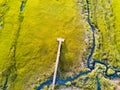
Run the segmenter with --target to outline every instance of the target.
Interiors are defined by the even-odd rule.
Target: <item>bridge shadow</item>
[[[66,71],[67,73],[72,65],[72,62],[68,62],[68,61],[66,57],[66,53],[68,53],[68,51],[65,41],[62,45],[60,59],[58,69],[58,75],[56,75],[62,78],[64,78]]]

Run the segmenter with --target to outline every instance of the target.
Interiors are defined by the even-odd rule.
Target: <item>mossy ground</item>
[[[26,2],[24,8],[21,12],[20,10],[20,6],[21,8],[22,1],[18,0],[7,0],[1,2],[1,22],[3,25],[2,29],[1,27],[0,44],[0,48],[1,46],[0,53],[1,51],[0,58],[0,71],[4,73],[1,76],[1,88],[5,85],[6,80],[7,81],[6,86],[7,84],[9,90],[29,90],[33,89],[33,83],[37,83],[41,80],[44,81],[44,78],[52,76],[54,69],[58,43],[57,40],[58,37],[61,37],[65,39],[65,43],[63,43],[61,58],[60,62],[61,60],[60,72],[62,72],[63,76],[67,74],[68,77],[67,71],[68,72],[72,71],[70,70],[75,70],[75,68],[80,66],[80,63],[82,60],[83,49],[85,48],[84,35],[84,30],[85,32],[84,26],[81,20],[82,17],[79,14],[79,9],[75,1],[74,0],[70,0],[69,2],[66,0],[59,1],[53,0],[50,1],[46,0],[27,0],[27,4]],[[5,79],[8,78],[8,80]]]
[[[94,55],[94,58],[98,58],[97,59],[107,63],[110,65],[115,66],[113,67],[118,67],[119,69],[120,65],[118,62],[120,61],[119,56],[120,58],[119,51],[119,35],[118,37],[119,31],[119,25],[120,21],[118,20],[119,14],[119,4],[120,4],[119,0],[106,0],[103,4],[103,1],[102,0],[98,1],[94,0],[94,2],[91,1],[90,3],[92,4],[90,4],[91,10],[91,17],[92,15],[91,19],[93,23],[97,28],[97,30],[95,32],[97,38],[96,39],[96,47]]]
[[[88,58],[86,56],[91,52],[85,48],[92,46],[90,45],[86,46],[85,42],[86,38],[85,34],[87,29],[89,29],[86,19],[84,12],[85,12],[85,0],[26,0],[0,0],[0,90],[33,90],[35,86],[46,80],[47,78],[52,76],[54,69],[57,50],[58,42],[55,40],[59,37],[66,39],[62,46],[62,50],[60,60],[59,72],[61,77],[64,78],[67,76],[71,76],[78,73],[82,70],[86,70],[81,66],[81,63]],[[89,0],[91,15],[91,21],[97,28],[96,32],[95,30],[96,46],[95,51],[93,57],[104,62],[107,62],[110,66],[120,67],[120,63],[118,63],[120,60],[119,49],[120,43],[119,34],[120,18],[119,20],[120,0],[112,0],[114,1],[108,0],[105,1],[101,0]],[[88,75],[89,79],[83,86],[83,90],[96,90],[96,77],[99,73],[98,71],[94,71]],[[110,81],[102,77],[104,76],[99,76],[100,80],[101,86],[103,90],[114,90],[114,85],[110,83],[105,83]],[[75,83],[77,82],[76,86],[81,88],[82,83],[78,81],[74,81]],[[81,77],[83,80],[79,80],[83,82],[85,77]],[[90,37],[92,32],[89,31]],[[112,85],[110,89],[109,85]],[[86,43],[91,42],[90,40]]]

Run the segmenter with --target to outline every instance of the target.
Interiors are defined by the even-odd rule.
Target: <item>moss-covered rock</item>
[[[66,85],[69,86],[71,85],[71,82],[66,82]]]
[[[107,71],[107,74],[110,75],[114,74],[116,72],[112,69],[110,67]]]

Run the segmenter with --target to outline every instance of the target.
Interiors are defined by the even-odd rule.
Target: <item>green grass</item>
[[[65,43],[63,43],[62,51],[61,64],[60,68],[62,71],[63,77],[66,73],[68,77],[67,71],[68,72],[69,72],[75,69],[75,67],[81,66],[78,64],[82,59],[83,49],[85,48],[84,35],[84,24],[80,21],[81,17],[78,10],[80,10],[76,4],[77,3],[73,0],[68,1],[70,2],[64,0],[60,1],[52,0],[51,1],[45,0],[28,0],[25,6],[25,10],[20,13],[21,0],[15,0],[13,1],[9,0],[5,2],[7,6],[0,6],[6,9],[0,14],[4,14],[3,18],[4,26],[2,30],[1,29],[0,42],[0,63],[0,71],[4,73],[1,77],[2,82],[1,84],[2,86],[5,82],[6,75],[9,75],[8,84],[7,82],[8,88],[10,90],[31,90],[36,86],[31,83],[37,82],[36,83],[40,82],[40,83],[45,80],[45,78],[50,76],[53,74],[58,44],[57,39],[59,37],[65,38]],[[1,5],[4,3],[2,1]]]
[[[80,13],[86,12],[82,9],[85,7],[85,0],[83,4],[79,3],[77,0],[17,0],[0,0],[0,26],[2,25],[2,28],[0,27],[0,90],[4,85],[7,80],[7,90],[33,90],[37,86],[44,81],[49,77],[53,75],[56,57],[58,43],[57,40],[58,37],[61,37],[65,39],[65,41],[62,45],[61,57],[60,58],[59,72],[61,77],[64,78],[67,76],[71,76],[80,72],[81,71],[86,70],[81,66],[81,62],[86,59],[90,51],[85,51],[87,47],[91,47],[91,45],[85,46],[85,34],[87,29],[89,29],[89,25],[85,21],[86,15]],[[93,58],[106,62],[112,66],[120,67],[119,63],[120,59],[119,51],[120,53],[119,45],[120,47],[119,31],[120,21],[119,17],[120,5],[120,0],[114,0],[111,2],[107,0],[103,2],[103,0],[90,0],[91,20],[94,26],[98,26],[98,30],[95,31],[96,39],[96,45],[95,52]],[[97,75],[102,72],[105,68],[101,65],[96,65],[96,69],[87,76],[90,78],[83,88],[83,90],[91,89],[92,90],[96,89],[96,82],[95,80]],[[113,85],[110,83],[106,83],[108,80],[99,76],[101,82],[102,88],[113,90],[114,84],[110,89],[109,85]],[[83,82],[85,77],[81,77],[83,80],[76,80],[76,86],[79,87],[84,83],[77,82],[79,81]],[[20,12],[20,9],[22,1],[24,1],[25,3],[24,11]],[[88,31],[90,35],[91,38],[91,31]],[[98,48],[100,44],[101,48]]]
[[[120,61],[119,57],[120,59],[119,50],[120,52],[119,47],[119,30],[120,32],[119,27],[119,22],[120,24],[119,17],[119,8],[120,4],[119,0],[112,0],[114,1],[106,0],[103,4],[103,1],[102,0],[98,1],[94,0],[94,3],[92,0],[90,3],[91,17],[92,15],[91,20],[92,21],[94,25],[98,27],[95,32],[96,36],[96,46],[94,56],[94,58],[96,58],[104,62],[108,62],[108,64],[112,65],[110,66],[114,66],[119,68],[120,66],[120,64],[118,62]],[[98,48],[99,46],[100,44],[100,48]]]

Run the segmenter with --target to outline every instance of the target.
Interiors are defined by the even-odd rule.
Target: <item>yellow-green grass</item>
[[[94,0],[94,3],[92,0],[90,3],[91,16],[92,16],[91,20],[94,25],[98,26],[98,30],[97,28],[95,32],[96,37],[100,37],[98,38],[96,38],[96,45],[95,52],[93,56],[95,58],[104,62],[108,62],[108,64],[112,65],[110,66],[114,66],[119,68],[120,66],[120,64],[118,62],[120,61],[119,57],[120,59],[119,50],[120,52],[119,47],[119,30],[120,32],[119,27],[120,22],[119,19],[119,13],[120,1],[118,0],[111,0],[113,1],[107,0],[103,3],[103,1],[101,0],[98,1]],[[98,48],[98,44],[100,44],[101,48]]]
[[[6,78],[5,74],[6,74],[10,75],[8,81],[7,85],[9,90],[33,90],[34,86],[32,83],[36,83],[41,82],[45,80],[44,78],[46,78],[52,76],[54,69],[58,43],[57,40],[58,37],[61,37],[65,39],[65,41],[63,44],[60,62],[61,63],[60,70],[62,70],[62,75],[64,76],[65,75],[70,76],[66,73],[73,71],[76,67],[80,67],[80,62],[82,61],[83,49],[85,48],[84,35],[85,30],[83,22],[81,21],[82,17],[79,14],[81,10],[77,5],[75,0],[63,0],[59,1],[55,0],[48,1],[50,0],[27,0],[27,2],[25,5],[24,10],[20,13],[21,1],[19,0],[8,0],[5,7],[8,7],[8,10],[3,10],[4,14],[4,26],[1,30],[0,41],[0,63],[0,71],[4,73],[1,77],[2,82],[1,85],[5,84],[5,78]]]
[[[1,6],[2,8],[0,9],[3,9],[3,13],[2,11],[1,14],[3,19],[4,25],[2,29],[0,31],[0,49],[1,47],[0,52],[1,52],[0,57],[0,63],[1,61],[0,66],[0,71],[6,68],[3,67],[6,66],[7,62],[8,63],[9,56],[8,58],[10,50],[12,44],[14,40],[14,35],[19,26],[18,16],[19,14],[19,10],[20,2],[15,0],[11,1],[13,2],[5,2],[6,6]],[[13,5],[16,5],[16,7],[13,7]]]
[[[61,37],[65,39],[65,41],[62,45],[62,49],[61,53],[59,69],[60,74],[64,77],[73,75],[84,69],[81,67],[82,57],[84,60],[88,57],[83,56],[84,51],[86,47],[84,40],[85,40],[85,34],[86,28],[88,29],[89,25],[84,22],[81,14],[84,10],[82,9],[85,4],[80,6],[80,3],[77,3],[77,0],[19,0],[0,0],[0,25],[3,24],[3,26],[0,30],[0,84],[0,88],[4,85],[8,74],[8,81],[7,85],[8,90],[33,90],[34,87],[53,75],[58,43],[56,38]],[[91,0],[89,6],[90,4],[91,16],[91,21],[94,25],[98,26],[98,30],[96,29],[95,33],[96,43],[96,47],[94,52],[93,57],[104,62],[107,58],[109,65],[120,67],[119,60],[120,62],[119,56],[120,58],[119,51],[120,53],[119,46],[119,25],[120,23],[119,18],[120,0],[113,0],[111,3],[110,0],[102,1],[104,0]],[[95,69],[93,72],[87,75],[90,78],[86,84],[83,88],[83,90],[93,88],[91,89],[96,89],[96,75],[98,75],[104,70]],[[100,80],[102,88],[106,88],[107,89],[110,84],[106,84],[107,80]],[[22,1],[26,1],[24,9],[20,13],[20,9]],[[97,47],[101,44],[101,48],[97,48]],[[87,51],[85,52],[88,54],[91,52]],[[111,90],[115,87],[113,86]],[[98,77],[101,78],[101,76]],[[104,86],[107,85],[107,87]]]

